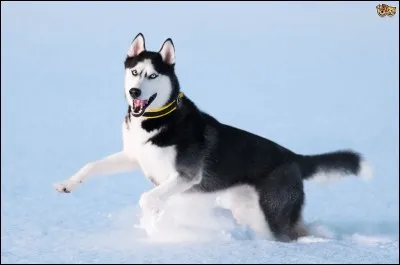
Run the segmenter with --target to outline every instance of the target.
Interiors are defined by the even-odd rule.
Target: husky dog
[[[186,193],[210,193],[227,192],[232,199],[231,208],[232,214],[238,223],[247,225],[260,236],[271,236],[275,240],[287,242],[308,234],[301,215],[305,197],[302,181],[322,178],[334,179],[352,175],[371,177],[370,167],[359,153],[349,150],[344,150],[314,155],[306,155],[298,154],[272,141],[238,128],[222,123],[208,114],[200,110],[190,98],[182,93],[174,68],[176,61],[174,44],[170,38],[166,39],[158,52],[146,50],[144,37],[140,32],[130,45],[124,64],[125,68],[125,95],[128,105],[128,111],[122,123],[123,147],[121,151],[99,160],[88,163],[65,182],[55,186],[58,192],[68,193],[90,177],[125,172],[140,168],[145,176],[154,184],[154,188],[142,194],[139,204],[144,213],[157,213],[171,196]]]

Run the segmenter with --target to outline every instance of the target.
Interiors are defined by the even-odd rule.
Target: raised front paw
[[[70,193],[78,184],[77,182],[70,180],[69,180],[65,182],[60,184],[55,184],[54,186],[57,191],[61,193]]]

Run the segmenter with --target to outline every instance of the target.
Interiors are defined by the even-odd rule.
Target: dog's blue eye
[[[149,79],[154,79],[159,76],[155,74],[151,74],[149,77]]]
[[[131,71],[133,76],[137,76],[137,71],[135,70],[133,70]]]

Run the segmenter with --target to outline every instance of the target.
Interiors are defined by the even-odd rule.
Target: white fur
[[[362,160],[360,164],[360,169],[358,175],[365,180],[369,180],[373,178],[373,171],[371,166],[366,160]]]
[[[129,90],[133,88],[137,88],[141,90],[141,96],[138,98],[147,100],[155,93],[157,93],[157,97],[155,99],[148,108],[147,110],[155,109],[163,106],[169,102],[167,102],[170,96],[171,90],[171,83],[169,78],[161,74],[157,73],[150,59],[147,59],[143,61],[138,63],[135,67],[125,70],[125,92],[128,103],[132,106],[133,102],[132,98],[129,93]],[[159,76],[155,79],[151,79],[145,78],[152,74],[156,74]],[[132,73],[133,69],[137,71],[138,75],[134,76]]]
[[[339,180],[349,175],[349,174],[342,172],[334,170],[326,170],[320,169],[313,175],[309,178],[315,182],[326,183],[334,181]],[[362,160],[360,163],[360,168],[357,174],[359,176],[363,179],[366,180],[370,180],[373,176],[372,168],[366,160]]]
[[[135,159],[128,157],[125,152],[119,152],[104,158],[100,160],[91,162],[82,167],[78,172],[68,179],[62,183],[55,185],[56,190],[60,192],[70,192],[81,183],[85,181],[89,177],[115,174],[132,170],[137,169],[138,165]]]
[[[145,143],[148,139],[158,133],[158,129],[149,133],[141,128],[141,124],[142,118],[132,118],[131,122],[128,129],[124,123],[123,126],[123,144],[124,152],[130,157],[134,158],[143,172],[145,176],[153,178],[156,183],[160,184],[165,182],[171,174],[176,172],[174,165],[175,164],[176,152],[174,147],[161,148],[149,143]]]
[[[259,235],[267,239],[274,239],[273,235],[270,229],[267,221],[261,209],[259,202],[259,198],[258,194],[255,189],[251,186],[247,185],[240,185],[228,189],[219,193],[217,200],[217,206],[227,209],[231,210],[233,216],[236,220],[238,224],[245,225],[249,226],[251,229]]]
[[[158,130],[148,132],[141,128],[141,124],[142,118],[133,118],[130,124],[129,129],[124,123],[123,127],[124,147],[124,152],[130,157],[136,160],[144,175],[156,183],[156,187],[142,195],[139,203],[141,208],[147,213],[151,213],[158,212],[162,208],[162,204],[172,196],[183,193],[201,180],[201,176],[190,181],[182,178],[177,171],[175,166],[177,152],[174,146],[166,147],[157,147],[147,140],[158,132]]]
[[[339,180],[349,175],[338,171],[333,170],[326,171],[328,170],[319,169],[321,170],[319,170],[308,179],[310,179],[314,182],[323,183],[328,183],[334,181]]]

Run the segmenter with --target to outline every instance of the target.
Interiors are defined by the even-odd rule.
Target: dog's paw
[[[69,180],[64,183],[59,184],[55,184],[54,186],[57,191],[61,193],[69,193],[76,187],[78,183],[74,181]]]

